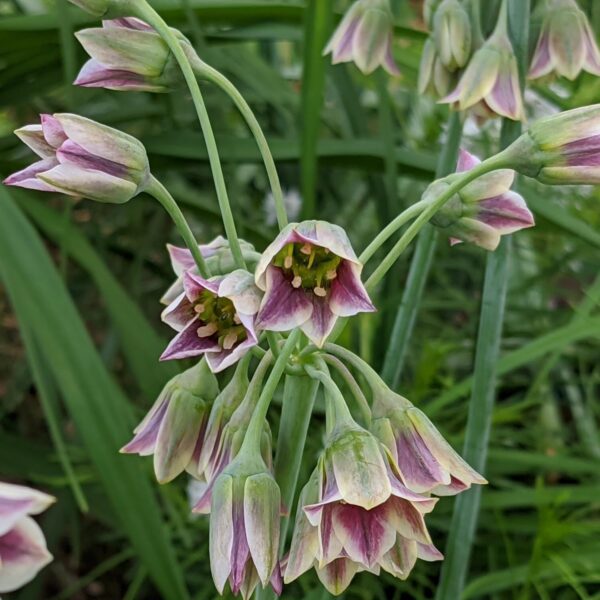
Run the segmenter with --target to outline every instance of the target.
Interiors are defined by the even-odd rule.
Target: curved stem
[[[394,218],[385,228],[381,230],[373,240],[361,254],[359,259],[363,264],[367,262],[388,239],[401,227],[410,220],[415,217],[427,207],[429,202],[422,200],[410,206]]]
[[[364,360],[349,350],[336,344],[330,343],[326,343],[323,349],[329,353],[343,359],[355,367],[364,376],[372,391],[374,393],[381,389],[386,387],[384,382],[375,370]]]
[[[232,254],[238,268],[245,268],[245,263],[238,238],[226,188],[217,146],[207,110],[196,78],[189,61],[177,37],[158,13],[145,0],[133,1],[133,9],[136,16],[148,22],[158,32],[170,49],[179,65],[189,88],[206,143],[211,168],[215,184],[218,201],[227,238],[229,242]]]
[[[254,137],[262,157],[274,198],[277,221],[280,229],[284,229],[288,222],[281,185],[274,160],[266,138],[259,123],[247,102],[230,80],[218,71],[203,61],[199,57],[195,57],[191,67],[198,76],[204,76],[228,94],[242,115]]]
[[[176,226],[186,245],[189,249],[196,263],[199,272],[202,277],[206,278],[210,277],[210,272],[201,253],[197,242],[181,210],[176,202],[162,183],[153,176],[151,176],[150,182],[145,191],[159,201],[160,203],[170,216]]]
[[[454,182],[450,184],[444,192],[424,209],[401,237],[395,245],[370,276],[365,285],[368,291],[372,291],[410,243],[422,228],[447,201],[470,182],[492,171],[510,167],[509,155],[502,152],[477,165],[472,169],[463,173]]]

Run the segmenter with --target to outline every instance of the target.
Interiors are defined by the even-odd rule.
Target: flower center
[[[247,333],[238,316],[232,301],[227,298],[217,296],[209,291],[203,291],[193,304],[193,308],[201,324],[196,331],[199,338],[215,337],[222,349],[229,350],[239,343],[245,341],[247,337]]]
[[[294,287],[312,290],[314,294],[320,297],[325,297],[332,282],[337,276],[337,270],[341,261],[340,257],[332,253],[326,248],[308,243],[289,243],[274,257],[273,264],[281,269]]]

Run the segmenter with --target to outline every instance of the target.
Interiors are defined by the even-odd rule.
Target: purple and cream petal
[[[337,276],[333,281],[331,285],[331,293],[329,299],[329,306],[332,312],[337,316],[344,317],[352,316],[361,312],[372,312],[376,311],[362,282],[360,276],[362,269],[362,265],[343,260],[338,267],[337,272]]]
[[[456,239],[474,244],[488,251],[494,251],[500,242],[501,235],[496,229],[481,222],[476,219],[463,217],[445,230],[452,241],[451,246],[457,243]]]
[[[470,153],[462,148],[460,148],[459,153],[456,170],[457,173],[468,171],[472,169],[481,163],[481,160],[476,156]]]
[[[393,54],[393,36],[390,32],[388,39],[386,49],[382,63],[383,68],[392,76],[399,76],[401,72],[396,63]]]
[[[535,225],[534,216],[528,208],[523,197],[515,192],[510,191],[502,195],[481,201],[477,206],[477,214],[476,218],[480,221],[494,228],[502,234],[509,234]]]
[[[250,315],[255,315],[259,310],[263,294],[259,288],[255,285],[254,276],[249,272],[242,269],[237,269],[224,277],[221,281],[218,290],[219,297],[227,297],[232,301],[236,310],[239,314]]]
[[[359,570],[359,565],[353,561],[347,558],[339,558],[322,567],[315,566],[316,574],[323,585],[332,595],[339,595],[345,591],[350,584],[354,576]]]
[[[541,170],[538,176],[538,180],[543,183],[569,185],[596,185],[600,184],[600,167],[575,166],[571,167],[548,167]]]
[[[40,115],[43,134],[48,144],[54,148],[58,148],[63,143],[67,140],[67,135],[62,125],[53,115],[47,114]]]
[[[216,277],[209,280],[202,277],[197,273],[186,271],[183,275],[183,282],[186,295],[191,302],[197,300],[201,293],[208,290],[216,296],[218,295],[219,287],[222,277]]]
[[[528,75],[529,79],[536,79],[549,74],[552,70],[554,65],[550,54],[549,37],[548,32],[544,29],[541,33],[537,43]]]
[[[413,503],[407,500],[394,496],[389,500],[388,523],[388,527],[394,528],[397,533],[405,538],[426,544],[431,544],[431,539],[426,527],[423,515]]]
[[[258,262],[255,272],[255,281],[257,286],[264,291],[268,286],[267,277],[268,271],[275,256],[289,243],[296,241],[294,233],[294,228],[298,223],[291,223],[282,229],[273,242],[266,248]]]
[[[485,100],[489,107],[497,114],[513,120],[524,120],[524,115],[523,102],[518,77],[518,69],[515,57],[512,54],[504,58],[494,85],[488,94],[484,95]]]
[[[439,561],[444,559],[444,555],[432,544],[425,544],[417,542],[417,554],[419,559],[429,562]]]
[[[58,164],[55,158],[49,158],[36,162],[22,170],[12,174],[3,181],[3,184],[41,191],[50,192],[60,192],[56,188],[46,183],[37,177],[38,175],[46,172],[54,168]]]
[[[54,157],[55,153],[55,148],[48,143],[44,136],[41,125],[28,125],[14,131],[15,135],[41,158],[45,159]]]
[[[379,563],[383,569],[397,578],[403,580],[407,578],[415,565],[417,558],[417,542],[403,538],[399,534],[394,545],[381,559]]]
[[[210,369],[214,373],[218,373],[239,361],[251,348],[257,344],[257,338],[249,335],[248,338],[234,347],[232,350],[224,350],[219,346],[218,350],[209,350],[206,355],[206,359]],[[239,315],[241,319],[244,316]]]
[[[322,347],[335,325],[337,317],[330,308],[327,299],[313,295],[308,297],[309,302],[311,302],[313,308],[310,317],[300,325],[302,331],[318,348]]]
[[[580,16],[572,11],[563,11],[553,17],[554,22],[549,29],[549,50],[552,62],[557,73],[571,80],[575,79],[581,71],[584,65],[586,57],[586,48]]]
[[[71,164],[82,169],[88,169],[103,172],[119,178],[127,178],[127,169],[123,166],[110,160],[92,155],[76,143],[71,140],[67,140],[56,150],[56,157],[61,164]]]
[[[388,39],[387,35],[382,35],[382,22],[388,18],[380,10],[375,11],[367,11],[360,20],[359,24],[353,38],[353,52],[354,60],[358,68],[365,74],[369,74],[383,63],[387,49]]]
[[[198,325],[198,321],[194,319],[180,332],[173,338],[161,356],[160,360],[182,359],[200,355],[209,352],[220,352],[221,348],[214,336],[200,338],[197,333]]]
[[[323,56],[333,51],[335,60],[335,54],[341,50],[347,53],[347,46],[351,44],[353,35],[358,23],[362,9],[359,3],[355,3],[351,7],[345,14],[325,48],[323,52]],[[352,58],[350,56],[346,61]]]
[[[51,496],[28,487],[0,482],[0,537],[12,529],[19,520],[26,515],[39,514],[48,508],[51,504],[55,502],[55,498]]]
[[[142,91],[158,93],[167,91],[167,87],[162,85],[151,83],[149,79],[141,75],[125,70],[107,68],[95,59],[89,59],[83,66],[73,83],[75,85],[93,88],[103,88],[116,91]]]
[[[212,490],[212,502],[215,509],[210,514],[209,542],[210,564],[212,574],[216,589],[221,595],[232,570],[232,563],[234,544],[234,538],[240,533],[235,529],[234,520],[233,480],[230,476],[222,475]]]
[[[600,76],[600,50],[597,44],[594,33],[587,19],[584,26],[584,37],[586,49],[586,56],[584,68],[588,72],[595,75]]]
[[[123,18],[111,19],[102,21],[102,26],[107,29],[112,28],[122,28],[143,31],[156,31],[151,26],[142,20],[134,17],[121,17]]]
[[[152,454],[155,449],[161,423],[167,411],[169,403],[168,398],[161,395],[149,413],[134,431],[134,437],[130,442],[120,449],[120,452],[126,454],[138,454],[141,456],[147,456]]]

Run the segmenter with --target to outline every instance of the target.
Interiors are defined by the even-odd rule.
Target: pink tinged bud
[[[264,252],[256,268],[256,285],[265,292],[257,317],[257,328],[284,332],[299,327],[316,345],[321,346],[333,328],[338,317],[351,316],[360,312],[370,312],[375,310],[361,281],[362,264],[358,260],[343,229],[337,226],[321,221],[307,221],[288,225]],[[301,250],[311,247],[309,255]]]
[[[393,17],[388,0],[357,0],[347,12],[324,50],[324,54],[332,54],[332,64],[354,61],[360,70],[367,75],[372,72],[380,65],[392,75],[399,75],[399,70],[393,58]]]
[[[39,514],[46,509],[56,500],[51,496],[23,486],[13,485],[0,482],[0,593],[11,592],[21,587],[33,579],[38,572],[52,560],[52,555],[48,552],[43,533],[39,527],[29,515]]]

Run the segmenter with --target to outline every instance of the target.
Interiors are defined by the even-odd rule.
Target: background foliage
[[[150,462],[116,453],[176,366],[156,362],[170,332],[160,324],[158,299],[172,278],[164,244],[180,240],[158,205],[145,196],[118,208],[0,187],[0,322],[0,479],[26,482],[55,494],[60,501],[41,520],[56,561],[15,597],[20,600],[110,598],[215,598],[208,563],[206,519],[190,517],[185,477],[163,488],[152,482]],[[537,226],[514,237],[495,407],[486,476],[492,483],[485,488],[464,598],[600,599],[600,439],[598,434],[600,370],[598,364],[600,215],[596,188],[549,188],[524,180],[520,189],[535,214]],[[433,176],[446,133],[447,109],[415,93],[417,70],[424,38],[419,1],[396,0],[396,57],[404,75],[393,81],[379,72],[365,78],[351,64],[332,67],[319,51],[347,4],[318,0],[158,0],[152,5],[193,40],[204,59],[232,79],[250,102],[267,134],[294,212],[334,221],[345,227],[360,251],[395,214],[417,199]],[[30,158],[11,130],[37,119],[37,113],[73,111],[128,131],[146,143],[153,169],[180,202],[200,239],[208,240],[222,231],[205,149],[187,93],[158,96],[74,88],[69,84],[86,57],[71,33],[94,21],[65,1],[0,0],[0,177],[26,165]],[[396,389],[424,410],[459,450],[462,445],[471,386],[486,252],[463,244],[451,249],[441,235]],[[275,235],[274,214],[258,152],[232,104],[217,89],[204,85],[240,233],[260,250]],[[341,340],[375,365],[395,364],[397,356],[388,352],[411,257],[408,251],[375,297],[380,312],[355,319]],[[360,574],[344,598],[433,598],[441,566],[420,563],[407,582]],[[571,85],[535,86],[527,95],[532,115],[600,102],[600,80],[584,75]],[[499,137],[497,122],[478,128],[467,121],[463,145],[485,157],[496,150]],[[435,542],[443,550],[454,501],[443,498],[429,522]],[[311,574],[285,589],[283,598],[328,598]],[[316,412],[303,466],[306,475],[321,444],[322,417]],[[590,0],[586,7],[595,26],[600,22],[600,4]],[[484,16],[493,24],[494,2],[484,2]]]

